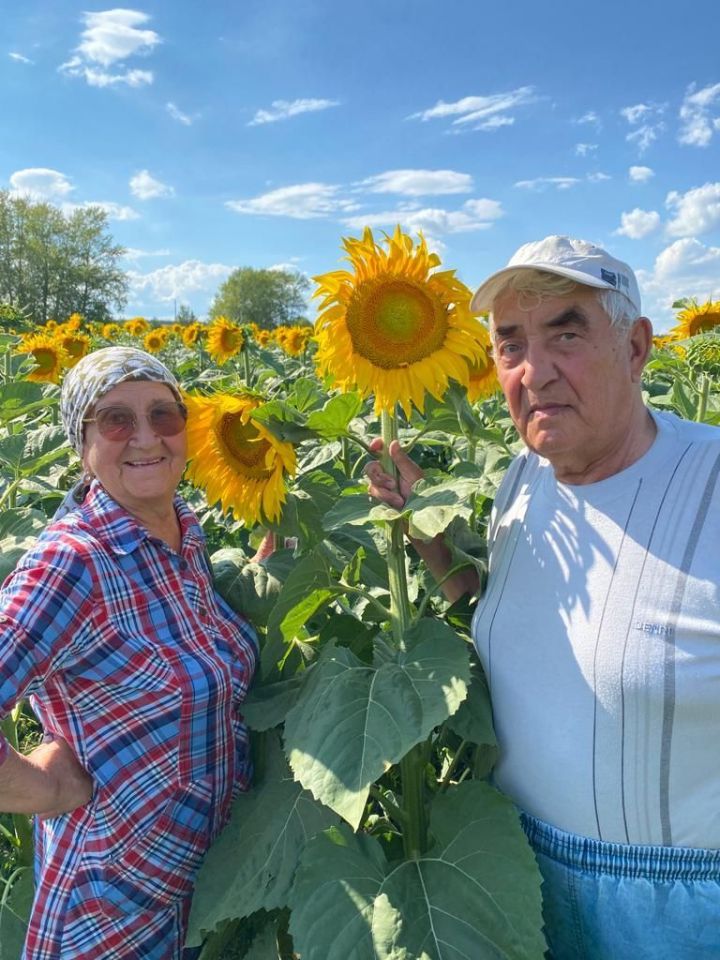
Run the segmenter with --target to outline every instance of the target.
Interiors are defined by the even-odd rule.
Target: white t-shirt
[[[528,451],[514,460],[497,495],[491,524],[489,584],[473,619],[473,637],[489,681],[500,752],[495,781],[522,809],[564,830],[604,840],[720,849],[720,429],[654,413],[659,432],[649,452],[624,471],[592,485],[568,485],[557,482],[549,462]]]

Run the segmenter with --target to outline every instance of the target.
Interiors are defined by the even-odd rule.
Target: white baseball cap
[[[636,278],[631,268],[625,263],[613,257],[600,247],[585,241],[565,236],[552,235],[540,241],[527,243],[519,248],[504,268],[496,272],[483,282],[474,295],[471,304],[471,309],[477,313],[490,311],[494,300],[509,274],[526,269],[534,269],[567,277],[581,284],[602,289],[615,290],[621,293],[628,299],[640,316],[641,310],[641,300]]]

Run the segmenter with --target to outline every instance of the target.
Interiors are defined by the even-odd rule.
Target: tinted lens
[[[117,406],[119,407],[107,407],[97,412],[95,418],[98,430],[104,438],[112,440],[123,440],[131,436],[135,427],[135,415],[131,408]]]
[[[148,414],[148,419],[153,430],[157,435],[168,437],[177,435],[185,428],[187,413],[186,407],[179,403],[167,403],[154,406]]]
[[[129,439],[136,429],[136,414],[131,408],[122,406],[113,406],[104,408],[98,411],[95,418],[98,430],[103,437],[110,440],[121,441]],[[146,415],[154,434],[167,437],[178,435],[185,428],[187,413],[187,408],[183,404],[172,402],[155,405]]]

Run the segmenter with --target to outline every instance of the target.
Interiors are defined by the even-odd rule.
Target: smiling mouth
[[[126,465],[133,468],[144,467],[155,465],[163,462],[164,458],[163,457],[154,458],[154,459],[139,461],[125,461]]]

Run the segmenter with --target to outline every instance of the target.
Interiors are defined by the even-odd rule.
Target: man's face
[[[592,290],[581,290],[567,297],[557,297],[536,303],[511,291],[496,299],[493,312],[493,335],[498,375],[513,420],[526,445],[551,462],[559,479],[575,483],[591,482],[616,471],[614,466],[605,472],[604,465],[614,465],[638,422],[638,405],[641,401],[638,385],[646,355],[649,323],[639,319],[628,334],[614,329]]]

